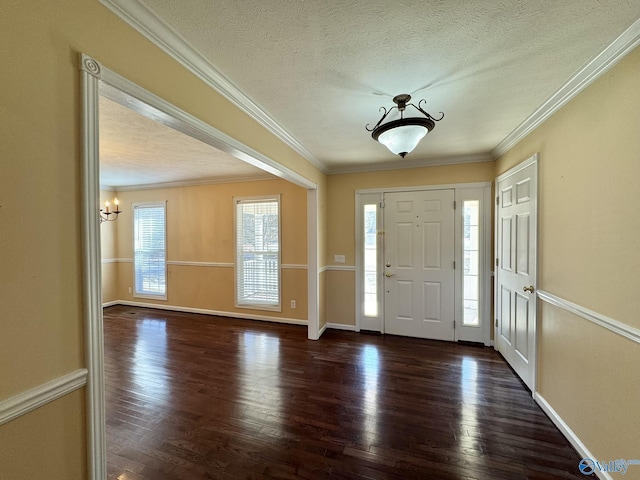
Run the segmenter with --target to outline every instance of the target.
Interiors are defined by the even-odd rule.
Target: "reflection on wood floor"
[[[578,471],[579,456],[533,401],[530,394],[493,349],[433,341],[327,330],[320,341],[308,341],[306,327],[119,306],[104,309],[107,415],[108,479],[262,479],[266,478],[355,479],[533,479],[584,478]]]

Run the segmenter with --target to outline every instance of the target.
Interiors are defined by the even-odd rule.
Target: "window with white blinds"
[[[166,299],[166,206],[165,202],[133,204],[134,234],[134,283],[135,287],[134,296],[161,299]]]
[[[280,228],[279,197],[268,198],[234,199],[235,205],[236,237],[236,306],[274,310],[280,310]]]

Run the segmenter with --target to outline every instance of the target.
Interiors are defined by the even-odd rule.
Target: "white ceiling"
[[[169,50],[176,41],[191,50],[191,56],[206,64],[234,89],[296,143],[307,158],[329,172],[374,169],[389,165],[406,166],[489,159],[493,150],[575,74],[640,17],[640,0],[478,0],[456,1],[439,0],[359,1],[264,0],[260,1],[216,0],[136,0],[132,2],[101,0],[139,30],[149,32],[160,18],[168,35],[162,47]],[[441,110],[446,116],[410,155],[401,160],[371,138],[364,125],[374,125],[380,118],[379,108],[393,106],[392,97],[400,93],[411,93],[416,101],[425,98],[424,109],[436,116]]]
[[[104,187],[110,187],[118,189],[135,188],[147,185],[211,183],[255,180],[273,178],[271,175],[230,155],[161,123],[151,119],[101,95],[99,101],[100,149],[100,184]]]

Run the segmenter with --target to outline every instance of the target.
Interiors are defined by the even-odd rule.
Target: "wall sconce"
[[[104,210],[101,208],[99,214],[100,218],[100,223],[111,221],[115,221],[118,217],[121,212],[119,209],[119,202],[117,198],[114,198],[114,204],[115,210],[111,211],[110,208],[110,202],[106,200]]]
[[[440,118],[433,117],[422,108],[422,103],[426,101],[421,99],[417,106],[410,102],[411,96],[407,94],[402,94],[392,98],[396,106],[387,109],[383,106],[379,109],[385,113],[372,130],[368,125],[365,128],[372,133],[373,139],[385,145],[393,153],[399,155],[404,158],[406,154],[411,152],[425,135],[435,127],[435,122],[442,120],[444,113],[440,112]],[[407,106],[411,106],[424,115],[424,117],[410,117],[404,118],[404,112]],[[399,110],[401,118],[397,120],[390,121],[385,124],[381,124],[393,109]]]

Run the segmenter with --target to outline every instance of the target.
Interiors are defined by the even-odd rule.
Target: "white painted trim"
[[[212,267],[234,267],[234,263],[224,262],[202,262],[190,261],[168,260],[165,264],[176,266],[189,266]],[[133,263],[133,258],[114,258],[112,259],[102,259],[102,264],[113,263]],[[302,264],[281,264],[281,269],[296,269],[307,270],[309,265]]]
[[[120,303],[118,300],[113,300],[115,301],[106,302],[102,304],[102,307],[105,308],[117,305]]]
[[[317,188],[316,184],[294,171],[280,164],[276,161],[242,143],[210,125],[112,71],[103,68],[102,81],[100,88],[100,95],[124,106],[146,117],[170,127],[227,153],[243,161],[280,178],[284,179],[304,188]]]
[[[133,258],[111,258],[109,259],[102,259],[101,262],[102,264],[117,263],[133,263]]]
[[[540,393],[535,392],[533,397],[536,402],[544,412],[570,443],[582,458],[586,458],[595,459],[595,458],[584,444],[568,425],[564,421],[559,415]],[[595,471],[596,475],[603,480],[612,480],[612,478],[607,472]],[[579,472],[577,464],[575,469]]]
[[[523,122],[495,147],[491,153],[495,159],[503,155],[557,111],[615,65],[619,61],[637,46],[640,42],[640,19],[638,19],[625,31],[591,60],[581,67],[573,76]]]
[[[356,270],[356,266],[350,266],[344,265],[346,266],[338,265],[329,265],[322,268],[322,271],[351,271],[355,272]]]
[[[308,265],[300,264],[282,264],[281,267],[283,269],[293,269],[306,270],[308,269]]]
[[[499,182],[511,176],[528,167],[533,164],[538,163],[538,153],[535,153],[530,157],[518,164],[508,170],[497,177],[495,183],[497,189],[497,187]],[[496,192],[496,196],[499,194]]]
[[[327,325],[329,325],[325,323],[321,329],[319,330],[318,339],[324,334],[327,329]]]
[[[476,188],[491,187],[493,182],[473,182],[471,183],[460,183],[452,184],[432,185],[410,186],[401,187],[383,188],[360,189],[355,191],[356,194],[380,194],[385,193],[408,192],[420,191],[443,190],[470,188]]]
[[[566,300],[540,289],[537,293],[538,298],[545,302],[555,306],[596,324],[612,332],[622,336],[630,340],[640,344],[640,329],[631,326]]]
[[[151,190],[157,189],[197,186],[236,183],[273,180],[270,175],[249,175],[245,177],[239,176],[235,176],[208,178],[169,182],[149,184],[133,185],[117,185],[117,192],[128,191]]]
[[[157,309],[162,310],[218,316],[252,320],[267,321],[277,323],[300,325],[306,326],[308,322],[305,320],[282,317],[276,317],[264,315],[249,314],[242,312],[231,312],[187,307],[161,304],[139,302],[122,300],[115,301],[117,305]]]
[[[490,162],[494,160],[490,152],[467,155],[446,157],[434,159],[399,159],[380,163],[359,165],[352,165],[341,167],[335,167],[329,168],[328,174],[332,175],[337,174],[358,173],[378,171],[383,171],[407,169],[459,164],[486,162]]]
[[[325,328],[348,331],[356,331],[356,326],[354,325],[349,325],[334,323],[325,323]]]
[[[128,0],[99,0],[107,8],[194,74],[212,88],[235,105],[279,139],[323,172],[328,172],[325,164],[314,155],[271,117],[263,108],[247,96],[241,90],[219,71],[203,56],[199,53],[177,32],[146,6],[139,2],[132,2]]]
[[[182,261],[167,261],[165,264],[175,266],[185,266],[208,267],[213,267],[232,268],[236,265],[234,263],[216,262],[204,262]]]
[[[85,357],[87,372],[86,390],[87,394],[86,416],[87,430],[87,475],[90,480],[106,480],[106,412],[105,403],[103,333],[101,269],[101,248],[100,225],[98,213],[100,204],[99,169],[99,128],[98,124],[99,104],[99,86],[104,70],[98,62],[84,54],[80,54],[79,65],[81,78],[82,128],[81,184],[82,190],[81,205],[83,297],[83,306],[85,341]]]
[[[318,269],[319,260],[318,249],[319,241],[318,236],[318,225],[319,221],[318,210],[318,190],[309,189],[307,192],[307,257],[308,267],[307,271],[308,285],[308,309],[307,313],[308,323],[308,328],[307,337],[311,340],[318,340],[321,334],[319,331],[320,311],[319,305],[320,287],[319,277],[320,273]]]
[[[0,425],[5,424],[40,407],[56,400],[76,390],[85,386],[87,382],[87,369],[79,369],[77,370],[14,396],[0,401]]]

